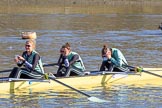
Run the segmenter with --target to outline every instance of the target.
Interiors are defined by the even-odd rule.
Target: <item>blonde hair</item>
[[[27,43],[31,43],[32,44],[32,48],[35,49],[36,49],[36,41],[34,39],[30,39],[26,41],[26,45]]]

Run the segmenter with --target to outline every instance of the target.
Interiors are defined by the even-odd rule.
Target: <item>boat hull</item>
[[[107,86],[123,84],[126,85],[132,85],[141,86],[145,85],[158,86],[162,86],[162,78],[142,72],[143,73],[127,74],[113,74],[97,75],[88,75],[80,77],[74,77],[62,78],[58,78],[56,79],[68,85],[78,89],[92,89],[98,86]],[[58,91],[68,89],[67,87],[60,84],[52,80],[40,80],[18,79],[9,79],[9,81],[5,79],[3,80],[1,80],[0,84],[1,88],[0,89],[0,93],[18,93],[27,92],[27,93],[32,91],[33,92],[45,91],[50,90],[54,90]],[[162,68],[148,68],[144,70],[147,70],[151,72],[162,76]]]

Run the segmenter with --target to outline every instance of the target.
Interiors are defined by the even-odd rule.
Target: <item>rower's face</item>
[[[64,55],[67,56],[70,52],[71,51],[67,48],[64,48]]]
[[[111,51],[112,50],[108,49],[106,55],[111,55]]]
[[[28,42],[25,44],[25,48],[27,52],[32,52],[33,48],[32,44]]]
[[[111,50],[109,49],[108,48],[107,53],[111,53]]]

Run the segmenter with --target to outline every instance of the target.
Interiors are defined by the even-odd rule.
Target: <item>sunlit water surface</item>
[[[162,96],[161,90],[162,90],[160,87],[152,87],[148,86],[138,87],[131,86],[118,85],[116,86],[101,87],[97,87],[91,91],[81,90],[84,92],[94,97],[95,97],[106,100],[108,102],[104,103],[95,103],[90,101],[84,96],[75,92],[68,90],[65,92],[60,92],[52,90],[47,91],[43,92],[30,93],[22,93],[22,95],[10,94],[1,94],[0,97],[0,104],[1,104],[0,108],[9,107],[23,107],[42,108],[46,108],[46,107],[50,108],[59,107],[57,108],[64,107],[84,107],[82,108],[96,107],[96,106],[101,108],[105,107],[105,108],[109,107],[114,108],[161,108],[162,104],[162,100],[161,96]]]
[[[157,13],[159,11],[153,11],[149,13],[132,13],[125,13],[127,12],[117,14],[117,12],[106,12],[106,11],[95,14],[82,13],[71,13],[67,14],[54,12],[53,13],[29,12],[16,12],[12,14],[10,8],[9,14],[0,13],[0,62],[1,62],[0,67],[1,70],[12,69],[15,65],[13,61],[14,55],[21,54],[24,49],[24,44],[25,40],[22,40],[19,34],[23,31],[33,31],[37,32],[37,50],[42,57],[44,63],[48,63],[57,62],[59,55],[59,48],[66,42],[70,42],[73,51],[75,51],[79,53],[83,59],[87,70],[98,70],[101,63],[100,51],[104,43],[108,43],[109,46],[118,48],[122,51],[130,65],[147,67],[160,68],[162,65],[161,59],[162,53],[162,31],[157,29],[162,20],[162,15]],[[52,90],[41,92],[34,92],[22,93],[22,95],[18,95],[13,93],[9,94],[0,94],[0,108],[9,107],[11,108],[16,107],[16,108],[23,107],[27,108],[30,107],[34,108],[73,107],[80,107],[86,108],[94,107],[103,108],[101,107],[110,108],[162,108],[162,87],[149,86],[145,86],[139,87],[133,86],[117,85],[119,86],[97,87],[90,91],[85,89],[79,89],[92,96],[107,100],[107,103],[95,103],[90,101],[84,96],[71,90],[67,89],[67,91],[63,92]],[[49,67],[44,70],[55,73],[57,68]],[[1,76],[7,76],[9,73],[1,73]],[[89,11],[95,13],[95,11],[93,12],[94,7],[93,9]],[[133,7],[136,9],[138,7]]]

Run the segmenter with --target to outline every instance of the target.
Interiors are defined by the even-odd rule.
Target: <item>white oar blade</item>
[[[104,102],[108,102],[108,101],[94,97],[90,97],[87,99],[93,102],[97,102],[101,103]]]

